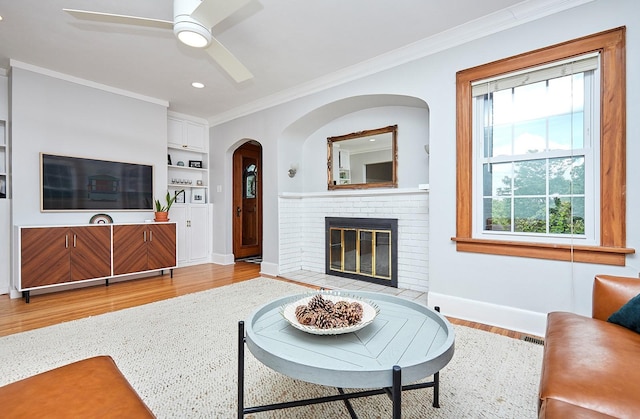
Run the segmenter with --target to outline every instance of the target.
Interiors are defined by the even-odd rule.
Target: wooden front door
[[[234,151],[233,162],[233,250],[236,259],[252,256],[262,256],[262,223],[261,148],[258,144],[246,143]]]

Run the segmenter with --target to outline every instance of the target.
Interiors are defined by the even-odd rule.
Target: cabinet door
[[[21,239],[20,254],[21,260],[20,287],[23,289],[68,282],[70,278],[70,256],[69,239],[70,229],[65,227],[53,228],[21,228]]]
[[[121,225],[113,227],[113,254],[114,274],[118,275],[130,273],[140,272],[148,270],[147,255],[148,225],[139,224],[141,225]]]
[[[174,204],[171,209],[170,214],[170,219],[176,223],[177,249],[177,259],[179,266],[189,261],[188,250],[187,233],[189,229],[188,224],[188,216],[187,205],[178,204]]]
[[[88,226],[86,227],[72,227],[70,236],[71,258],[71,281],[77,281],[85,279],[107,277],[111,275],[111,231],[109,226]]]
[[[168,224],[152,224],[148,225],[149,229],[148,252],[148,270],[152,270],[172,267],[176,266],[176,226],[173,222]]]
[[[168,118],[167,133],[167,138],[168,146],[173,147],[186,147],[186,142],[184,141],[183,128],[183,121],[170,118]]]
[[[191,261],[202,260],[206,260],[209,256],[209,236],[211,235],[209,223],[209,205],[192,205],[190,213],[190,221],[188,229],[190,234],[189,253],[189,257]]]
[[[187,144],[190,149],[201,151],[205,151],[206,142],[207,136],[206,128],[204,125],[192,123],[187,121],[185,124],[185,132],[187,140]]]

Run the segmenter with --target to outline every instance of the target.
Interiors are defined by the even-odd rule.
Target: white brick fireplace
[[[369,190],[332,191],[317,193],[284,193],[279,198],[279,273],[284,274],[302,270],[321,273],[325,273],[325,217],[378,218],[394,218],[398,220],[397,243],[397,271],[398,287],[424,292],[428,291],[429,276],[428,269],[428,256],[429,236],[428,191],[420,189],[386,189],[382,190],[368,189]]]

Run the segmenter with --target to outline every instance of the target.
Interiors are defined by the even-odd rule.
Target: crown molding
[[[91,81],[40,67],[34,65],[11,59],[10,62],[10,68],[18,68],[66,81],[115,94],[132,98],[159,105],[169,108],[169,102],[164,100],[143,95]]]
[[[594,1],[595,0],[528,0],[416,42],[382,55],[305,83],[211,117],[207,119],[211,127],[245,116],[349,82],[369,76],[434,54],[466,43],[493,34],[566,10]]]

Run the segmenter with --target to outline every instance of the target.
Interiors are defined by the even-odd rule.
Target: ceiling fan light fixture
[[[180,41],[186,45],[197,48],[203,48],[209,45],[211,41],[211,34],[208,30],[197,23],[186,21],[174,23],[174,32]]]

